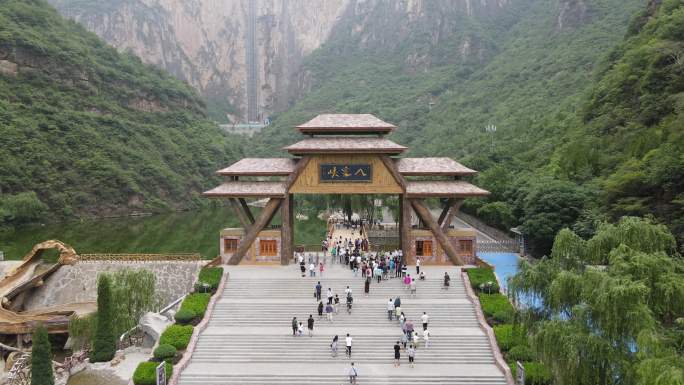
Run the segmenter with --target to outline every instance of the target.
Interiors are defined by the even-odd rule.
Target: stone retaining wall
[[[71,303],[96,301],[97,295],[97,276],[103,272],[115,272],[124,269],[148,269],[156,276],[156,291],[165,305],[191,291],[201,268],[208,261],[80,261],[74,265],[63,266],[47,278],[43,286],[36,288],[26,300],[25,305],[26,310],[40,309],[49,306]]]

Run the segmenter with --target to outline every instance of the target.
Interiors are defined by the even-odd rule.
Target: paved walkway
[[[346,268],[339,265],[330,266],[322,278],[300,277],[297,265],[283,267],[225,266],[230,275],[222,298],[218,302],[209,325],[202,335],[190,364],[182,374],[180,383],[184,385],[215,384],[311,385],[345,384],[345,374],[350,362],[344,355],[344,336],[349,332],[353,338],[352,360],[360,373],[359,384],[394,384],[505,385],[505,377],[495,365],[493,355],[485,336],[478,326],[474,308],[467,299],[458,267],[425,267],[428,280],[419,283],[416,297],[411,299],[398,278],[372,283],[369,297],[363,296],[363,279],[355,276]],[[423,331],[419,318],[425,310],[430,317],[431,346],[425,349],[422,340],[416,354],[415,368],[409,367],[406,354],[402,352],[401,368],[393,367],[393,344],[402,336],[398,323],[387,319],[386,306],[388,299],[401,295],[402,309],[418,330]],[[344,300],[344,289],[348,285],[352,288],[355,301],[350,315],[343,304],[331,323],[317,316],[314,287],[318,279],[322,281],[324,298],[328,286]],[[305,323],[310,313],[316,319],[314,336],[293,337],[291,330],[292,316]],[[334,334],[340,337],[339,356],[331,358],[329,346]],[[445,291],[441,287],[441,277],[446,270],[452,278],[451,290]]]

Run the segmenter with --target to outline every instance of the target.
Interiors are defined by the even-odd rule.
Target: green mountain
[[[0,0],[0,7],[0,186],[0,225],[38,220],[50,208],[50,217],[122,214],[134,211],[156,211],[192,207],[200,204],[199,193],[215,182],[213,174],[216,169],[242,156],[239,138],[226,136],[205,117],[205,106],[193,90],[185,84],[127,54],[121,54],[76,23],[64,19],[43,0]]]
[[[321,112],[371,112],[400,126],[392,139],[411,147],[410,155],[452,156],[481,171],[475,182],[493,192],[487,200],[469,200],[464,209],[503,229],[521,225],[538,256],[549,251],[556,231],[568,226],[587,238],[594,233],[597,220],[650,213],[671,226],[681,241],[684,231],[681,224],[681,121],[677,118],[681,103],[681,41],[677,36],[681,1],[651,2],[643,0],[614,0],[560,1],[523,0],[504,3],[500,11],[476,15],[457,11],[447,14],[437,5],[404,36],[383,23],[380,9],[371,12],[372,27],[358,20],[338,26],[329,42],[309,56],[301,75],[310,90],[289,110],[275,117],[257,151],[269,154],[298,137],[291,127]],[[498,127],[495,133],[485,132],[488,124]],[[452,20],[447,29],[441,25],[442,20]]]
[[[653,1],[632,21],[625,41],[612,51],[607,62],[595,79],[595,84],[581,114],[583,122],[566,137],[572,138],[556,152],[553,165],[560,177],[577,180],[585,184],[596,184],[600,190],[599,203],[607,214],[614,218],[625,215],[652,215],[669,225],[680,241],[684,240],[684,0]]]

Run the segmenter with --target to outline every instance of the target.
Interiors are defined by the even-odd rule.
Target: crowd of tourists
[[[401,250],[385,252],[368,252],[366,238],[344,239],[340,237],[334,240],[330,235],[322,244],[322,259],[319,253],[306,255],[300,253],[296,255],[303,278],[309,271],[309,277],[323,277],[329,257],[332,264],[341,264],[349,269],[353,278],[360,278],[364,280],[364,296],[369,296],[371,283],[380,284],[385,280],[400,279],[407,297],[415,297],[417,292],[417,280],[427,280],[426,274],[421,269],[421,260],[417,257],[414,276],[410,275]],[[430,318],[426,311],[419,317],[423,330],[418,330],[402,311],[400,295],[388,300],[386,307],[388,321],[395,321],[401,330],[401,338],[397,340],[393,347],[394,353],[394,366],[400,366],[402,350],[407,355],[409,364],[413,367],[418,347],[422,344],[424,348],[430,348],[431,334],[428,327]],[[317,303],[316,310],[319,320],[325,320],[333,324],[335,316],[339,313],[341,304],[340,294],[334,293],[332,288],[325,289],[320,280],[314,286],[314,298]],[[311,313],[306,321],[306,330],[303,322],[298,321],[296,317],[292,319],[292,336],[303,336],[306,332],[313,337],[316,320]],[[347,313],[351,313],[354,300],[351,287],[347,285],[343,295]],[[349,333],[344,338],[346,358],[351,359],[353,338]],[[351,383],[355,383],[358,375],[358,369],[352,361],[347,371]],[[335,335],[330,343],[331,357],[337,357],[338,353],[339,336]],[[448,272],[444,272],[442,289],[449,289],[450,279]]]

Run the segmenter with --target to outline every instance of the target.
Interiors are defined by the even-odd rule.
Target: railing
[[[456,216],[474,228],[494,239],[497,241],[504,241],[502,242],[514,241],[510,236],[503,231],[492,227],[486,224],[480,220],[468,214],[462,212],[458,212]]]
[[[138,324],[121,335],[117,343],[117,349],[122,350],[132,346],[142,346],[144,339],[144,333],[141,326]],[[186,295],[184,295],[173,301],[167,305],[158,312],[159,314],[164,315],[170,310],[174,308],[184,299],[185,299]]]
[[[7,385],[29,385],[31,381],[30,358],[31,357],[29,353],[23,353],[15,362],[12,367],[7,377]]]
[[[477,252],[503,252],[520,253],[520,248],[518,242],[512,240],[508,241],[477,241]]]
[[[202,259],[200,254],[194,253],[163,254],[154,254],[143,253],[139,254],[78,254],[78,261],[197,261]]]
[[[143,342],[144,338],[144,333],[140,325],[135,326],[121,335],[117,343],[117,349],[122,350],[132,346],[141,346]]]

